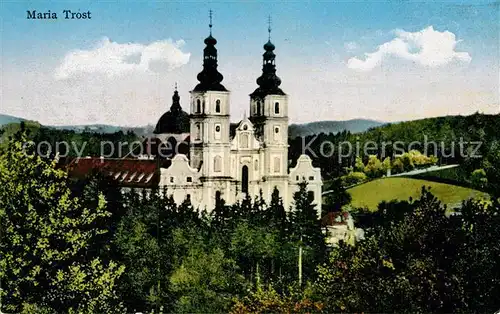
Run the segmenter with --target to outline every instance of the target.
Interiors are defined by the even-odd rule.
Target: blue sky
[[[214,10],[213,33],[218,42],[220,72],[225,76],[224,84],[232,93],[232,120],[238,120],[248,108],[248,95],[256,88],[255,80],[260,74],[262,46],[267,39],[267,15],[272,17],[272,40],[276,46],[278,73],[283,82],[282,87],[290,96],[290,118],[293,123],[320,120],[341,120],[361,117],[392,121],[450,114],[469,114],[477,111],[495,113],[499,111],[499,5],[490,1],[413,2],[409,1],[371,2],[338,1],[334,2],[214,2],[92,1],[72,2],[1,1],[0,8],[2,18],[1,42],[2,88],[0,113],[17,115],[51,124],[86,123],[106,123],[136,125],[152,123],[170,106],[173,83],[178,81],[184,109],[188,110],[189,91],[196,83],[196,74],[200,71],[203,40],[208,34],[208,9]],[[59,20],[26,20],[26,10],[57,12]],[[63,20],[63,9],[92,13],[92,20]],[[151,55],[145,59],[145,66],[130,67],[121,62],[131,54],[145,55]],[[166,65],[155,69],[157,61]]]

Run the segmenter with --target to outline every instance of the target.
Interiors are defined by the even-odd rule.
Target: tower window
[[[220,101],[218,98],[216,101],[215,111],[218,113],[220,113]]]
[[[201,100],[199,99],[197,99],[196,104],[196,113],[200,113],[201,111]]]
[[[257,158],[254,163],[254,170],[257,171],[258,171],[259,167],[259,164]]]
[[[280,113],[279,102],[276,102],[275,105],[275,111],[274,109],[275,113],[275,114],[279,114]]]
[[[256,112],[257,115],[260,115],[261,113],[261,105],[260,101],[257,101]]]
[[[218,124],[215,125],[215,130],[214,137],[217,141],[218,140],[221,138],[221,126]]]
[[[279,141],[280,136],[279,135],[280,130],[279,126],[275,126],[274,129],[274,139],[275,141]]]
[[[173,183],[174,181],[174,177],[170,177],[170,183]]]
[[[186,181],[189,183],[193,182],[192,181],[192,177],[188,176],[187,178],[186,176]]]
[[[216,156],[214,159],[214,172],[221,172],[222,170],[222,158],[220,156]]]
[[[309,176],[309,180],[312,181],[314,181],[314,176]]]
[[[243,124],[243,130],[245,130],[245,132],[248,128],[249,127],[245,124],[244,126]]]
[[[201,127],[199,123],[197,123],[195,127],[195,138],[196,140],[200,140],[201,138]]]

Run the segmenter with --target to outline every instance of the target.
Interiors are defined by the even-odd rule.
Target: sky
[[[219,70],[224,76],[223,84],[231,93],[231,121],[239,121],[249,110],[249,94],[257,88],[256,80],[261,74],[263,45],[268,39],[268,16],[271,16],[271,40],[275,45],[277,72],[282,81],[281,89],[289,95],[289,123],[365,118],[389,122],[447,115],[465,115],[477,112],[500,114],[500,2],[482,1],[327,1],[321,2],[279,1],[212,2],[190,1],[17,1],[1,0],[0,5],[0,44],[1,60],[0,113],[36,120],[43,124],[58,125],[100,123],[127,126],[154,124],[171,105],[174,87],[177,82],[183,108],[189,112],[189,92],[197,83],[196,75],[202,70],[203,41],[209,34],[209,9],[213,10],[213,35],[217,40]],[[27,10],[41,12],[56,12],[58,19],[27,19]],[[91,11],[91,20],[64,19],[63,9],[82,13]]]

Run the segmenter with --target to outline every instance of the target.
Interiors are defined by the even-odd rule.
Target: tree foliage
[[[491,241],[491,234],[499,234],[500,208],[497,201],[485,204],[469,201],[462,206],[461,215],[445,217],[445,208],[428,190],[423,189],[421,198],[409,203],[382,205],[383,215],[368,228],[368,237],[354,246],[343,244],[333,250],[327,263],[319,267],[316,287],[320,299],[324,301],[328,311],[362,312],[368,310],[375,312],[459,312],[465,313],[478,312],[493,312],[500,308],[500,276],[498,254],[500,247],[496,241]],[[397,209],[402,209],[404,213],[398,214]]]
[[[125,269],[113,261],[103,261],[91,253],[90,246],[96,236],[107,232],[106,228],[95,226],[95,222],[109,215],[105,209],[105,200],[102,195],[96,196],[94,207],[85,207],[80,199],[72,197],[64,171],[55,169],[55,161],[47,161],[36,155],[32,146],[26,144],[27,138],[23,129],[13,137],[6,149],[0,152],[0,214],[2,239],[0,246],[1,255],[0,270],[2,309],[9,312],[29,311],[33,309],[43,309],[54,312],[113,312],[119,304],[112,301],[116,299],[115,290],[115,282]]]

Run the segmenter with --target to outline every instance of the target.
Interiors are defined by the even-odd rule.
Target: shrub
[[[341,177],[342,182],[344,186],[348,187],[353,185],[365,182],[368,179],[365,173],[361,172],[350,172],[350,173],[346,175]]]

